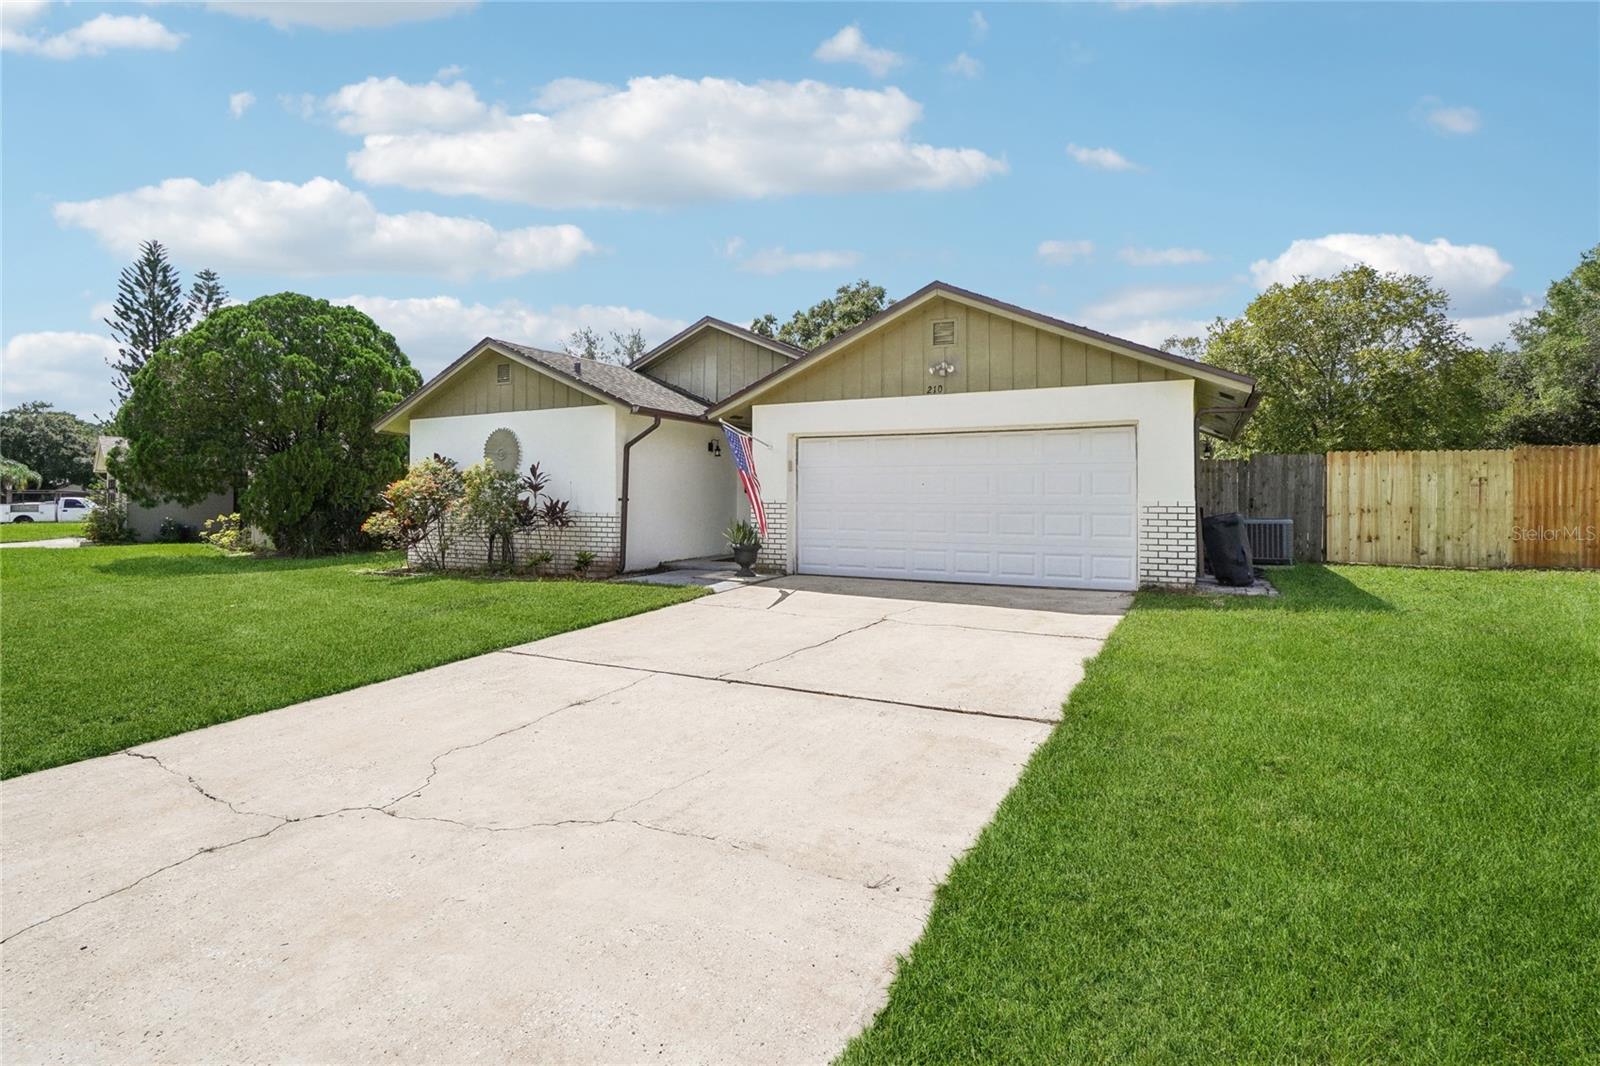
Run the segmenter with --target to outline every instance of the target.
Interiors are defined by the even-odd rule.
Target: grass
[[[308,560],[234,558],[198,545],[145,545],[0,553],[0,776],[8,777],[119,750],[125,747],[688,599],[701,590],[609,583],[384,576],[371,571],[402,563],[393,553]]]
[[[83,522],[43,522],[9,523],[0,526],[0,543],[18,543],[50,539],[83,536]]]
[[[1596,1061],[1600,1042],[1600,574],[1302,567],[1276,575],[1284,596],[1274,601],[1142,593],[1066,705],[1064,721],[1035,755],[989,827],[939,890],[926,932],[902,964],[884,1011],[844,1053],[842,1063],[1149,1061]]]

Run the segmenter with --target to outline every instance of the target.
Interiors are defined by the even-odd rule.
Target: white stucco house
[[[412,461],[436,453],[470,464],[488,455],[518,471],[537,460],[580,517],[572,543],[596,552],[604,568],[638,569],[724,550],[720,531],[749,512],[718,428],[723,420],[752,432],[769,530],[761,554],[762,565],[791,572],[979,583],[1115,589],[1192,583],[1198,570],[1195,499],[1199,434],[1233,438],[1253,412],[1259,396],[1251,378],[1063,321],[936,281],[808,353],[713,318],[704,318],[625,368],[485,338],[378,423],[383,431],[409,434]]]

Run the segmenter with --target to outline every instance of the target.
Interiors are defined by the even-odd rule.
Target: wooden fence
[[[1296,560],[1476,568],[1518,566],[1600,568],[1600,445],[1461,451],[1337,452],[1325,455],[1258,456],[1248,461],[1208,461],[1201,463],[1199,504],[1208,514],[1234,510],[1249,516],[1294,518]]]
[[[1199,504],[1206,514],[1236,512],[1251,517],[1293,518],[1294,522],[1294,558],[1298,561],[1320,561],[1324,559],[1326,465],[1324,454],[1260,455],[1248,460],[1209,460],[1201,462]]]

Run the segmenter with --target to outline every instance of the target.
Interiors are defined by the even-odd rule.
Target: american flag
[[[761,499],[761,491],[750,444],[754,438],[723,421],[722,426],[729,445],[730,451],[762,537],[766,537],[768,530],[767,519]]]

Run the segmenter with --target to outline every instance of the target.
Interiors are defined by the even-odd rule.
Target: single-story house
[[[412,461],[437,453],[467,464],[488,456],[514,470],[537,460],[579,516],[575,545],[595,551],[606,568],[638,569],[724,550],[721,530],[749,513],[719,428],[723,421],[751,432],[769,530],[760,555],[763,566],[792,572],[979,583],[1110,589],[1192,584],[1198,571],[1196,476],[1200,433],[1230,439],[1239,432],[1260,398],[1251,378],[1031,311],[937,281],[808,353],[713,318],[702,319],[625,368],[486,338],[379,421],[379,430],[409,434]]]
[[[163,522],[170,518],[200,533],[206,521],[234,512],[236,505],[232,491],[213,494],[192,505],[183,505],[168,499],[148,508],[120,490],[114,475],[109,472],[109,460],[115,451],[126,448],[126,439],[117,436],[99,435],[93,462],[93,471],[105,478],[112,493],[122,495],[129,527],[141,541],[154,540]]]

